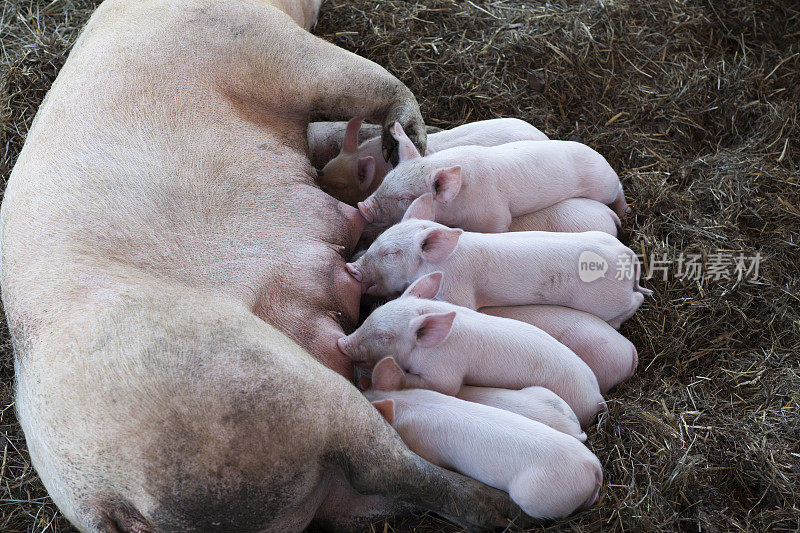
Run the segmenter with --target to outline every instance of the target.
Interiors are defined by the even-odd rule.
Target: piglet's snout
[[[361,284],[361,294],[370,294],[374,292],[375,282],[369,280],[357,263],[346,263],[346,269],[351,276]]]
[[[355,236],[356,241],[363,231],[367,223],[358,209],[353,208],[353,207],[342,202],[338,202],[338,207],[340,211],[346,218],[351,229],[351,233]]]
[[[368,201],[358,202],[357,206],[362,216],[368,223],[372,223],[374,219],[373,211],[371,203],[367,200]]]
[[[353,278],[360,282],[362,281],[362,275],[356,264],[352,263],[347,263],[346,266],[347,271],[348,271]]]
[[[340,337],[337,341],[337,345],[340,352],[345,355],[349,357],[350,357],[347,336],[342,336],[344,337]]]
[[[366,367],[370,365],[365,358],[363,347],[359,345],[358,340],[350,336],[342,336],[337,341],[337,345],[340,352],[348,358],[352,364],[361,367]]]

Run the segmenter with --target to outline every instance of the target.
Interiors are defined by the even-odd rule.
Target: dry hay
[[[673,268],[666,282],[658,278],[644,283],[656,293],[622,329],[639,347],[640,367],[635,377],[610,394],[610,412],[589,431],[589,444],[604,464],[605,481],[600,504],[552,527],[560,529],[594,531],[797,531],[800,527],[798,489],[800,478],[800,331],[798,277],[800,230],[800,124],[800,8],[795,1],[636,0],[534,3],[511,1],[327,0],[316,33],[385,66],[417,93],[429,124],[444,127],[503,115],[525,118],[554,138],[581,140],[601,152],[620,173],[634,210],[626,222],[626,242],[650,260],[650,254],[700,253],[707,262],[717,252],[763,256],[758,282],[705,278],[698,281],[678,279]],[[67,0],[18,4],[6,0],[3,6],[1,100],[4,139],[0,171],[6,180],[32,117],[93,2]],[[2,410],[3,447],[0,531],[67,529],[31,469],[11,406]],[[431,515],[374,524],[374,530],[452,531],[453,527]],[[11,405],[12,364],[9,342],[4,331],[2,406]]]

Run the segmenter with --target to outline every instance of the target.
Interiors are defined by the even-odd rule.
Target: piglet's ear
[[[416,335],[417,344],[425,348],[432,348],[444,341],[450,332],[456,315],[455,310],[447,313],[432,313],[423,315],[412,320],[410,324]]]
[[[399,122],[396,122],[392,128],[391,133],[394,139],[398,141],[398,163],[422,157],[414,144],[406,134]]]
[[[394,406],[394,401],[390,399],[385,399],[372,402],[373,406],[377,409],[390,425],[394,425],[394,419],[395,415]]]
[[[376,167],[374,158],[371,156],[367,156],[359,159],[357,165],[357,175],[359,188],[362,192],[368,190],[375,176],[375,171]]]
[[[442,227],[428,230],[424,236],[420,244],[422,257],[426,262],[433,264],[441,262],[445,260],[452,254],[456,247],[463,230],[451,228]]]
[[[347,153],[355,153],[358,148],[358,135],[363,121],[363,117],[357,117],[352,119],[348,122],[342,147],[342,152]]]
[[[423,276],[418,279],[408,287],[401,297],[415,297],[423,299],[433,299],[438,293],[441,287],[443,276],[443,274],[440,270]]]
[[[372,384],[374,389],[386,391],[399,390],[405,388],[405,373],[392,357],[387,357],[380,360],[373,369],[372,376]]]
[[[436,171],[432,174],[430,179],[431,185],[431,190],[434,198],[438,203],[447,204],[453,200],[460,190],[462,185],[461,170],[460,165],[448,168],[442,169]]]
[[[401,221],[404,222],[410,219],[435,220],[435,214],[432,194],[426,193],[414,200],[407,209]]]

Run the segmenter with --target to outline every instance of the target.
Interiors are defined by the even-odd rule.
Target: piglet
[[[544,386],[565,400],[582,424],[587,424],[605,404],[592,370],[572,351],[538,328],[522,322],[487,315],[442,301],[433,300],[442,285],[442,273],[435,272],[419,278],[399,298],[376,309],[354,333],[340,338],[338,342],[340,350],[359,366],[371,366],[381,359],[391,355],[405,372],[405,387],[429,389],[455,396],[463,385],[519,389],[531,386]]]
[[[571,198],[560,202],[549,207],[529,214],[513,218],[509,230],[510,232],[531,231],[563,232],[576,233],[588,231],[601,231],[617,238],[621,225],[620,220],[616,213],[607,206],[596,201],[584,198]],[[367,224],[356,248],[367,248],[386,229],[386,225]]]
[[[320,185],[330,194],[339,200],[353,206],[376,190],[388,172],[392,171],[392,165],[383,159],[380,129],[376,136],[359,144],[359,132],[362,125],[362,118],[354,118],[348,123],[340,153],[323,167],[319,179]],[[516,141],[528,140],[533,141],[548,140],[547,136],[533,126],[522,120],[511,118],[501,118],[470,123],[428,135],[427,154],[463,145],[493,146]]]
[[[413,202],[400,224],[391,227],[381,234],[358,260],[347,264],[347,270],[361,283],[363,292],[380,296],[395,296],[424,274],[439,270],[446,273],[439,299],[474,309],[489,306],[544,304],[562,305],[594,314],[617,328],[636,311],[649,291],[639,286],[640,265],[634,252],[606,233],[593,231],[580,233],[522,232],[495,234],[473,233],[447,227],[432,221],[433,209],[431,194],[426,194]]]
[[[462,386],[456,397],[468,401],[485,405],[512,412],[541,423],[584,442],[588,438],[574,412],[564,400],[548,389],[538,386],[532,386],[517,390],[492,387]],[[397,388],[402,388],[405,383],[405,373],[390,356],[376,364],[378,375],[395,380]],[[364,391],[371,387],[372,380],[364,376],[359,380],[359,388]]]
[[[575,414],[566,402],[552,391],[543,387],[537,386],[528,387],[518,390],[488,387],[463,386],[456,397],[468,401],[494,407],[519,414],[533,420],[537,421],[584,442],[588,438],[581,428],[580,423]]]
[[[597,201],[586,198],[570,198],[543,209],[513,218],[509,228],[510,232],[527,231],[541,231],[578,233],[588,231],[602,231],[616,238],[621,224],[617,214],[607,206]]]
[[[518,414],[425,390],[391,390],[379,374],[374,381],[374,388],[367,391],[366,396],[396,430],[410,449],[431,463],[467,475],[488,485],[507,492],[528,516],[541,519],[563,518],[577,509],[591,506],[597,499],[602,482],[602,470],[598,458],[575,438]]]
[[[620,383],[630,378],[635,372],[638,362],[638,355],[635,345],[604,321],[588,313],[555,305],[526,305],[524,306],[494,307],[481,308],[481,312],[495,316],[503,317],[525,322],[543,330],[577,354],[592,370],[597,378],[600,390],[604,394]]]
[[[339,154],[344,143],[349,122],[340,122],[310,122],[307,129],[307,136],[309,151],[309,156],[312,166],[317,169],[322,169],[325,165]],[[383,134],[381,126],[376,124],[363,124],[357,133],[357,142],[363,142],[374,137],[379,137]],[[380,155],[381,148],[378,149]]]
[[[618,176],[602,156],[584,144],[568,141],[520,141],[491,147],[459,146],[422,157],[398,124],[391,130],[399,145],[400,163],[385,178],[381,184],[358,208],[369,223],[395,224],[414,199],[426,193],[432,193],[436,207],[436,220],[445,225],[477,232],[507,232],[513,218],[543,209],[569,198],[587,198],[611,205],[619,217],[629,211]]]

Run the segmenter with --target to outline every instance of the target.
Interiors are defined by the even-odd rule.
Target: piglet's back
[[[502,118],[468,123],[448,130],[444,130],[428,136],[428,154],[452,148],[458,146],[470,145],[491,146],[526,140],[539,141],[548,140],[547,136],[535,127],[522,120],[513,118]]]

